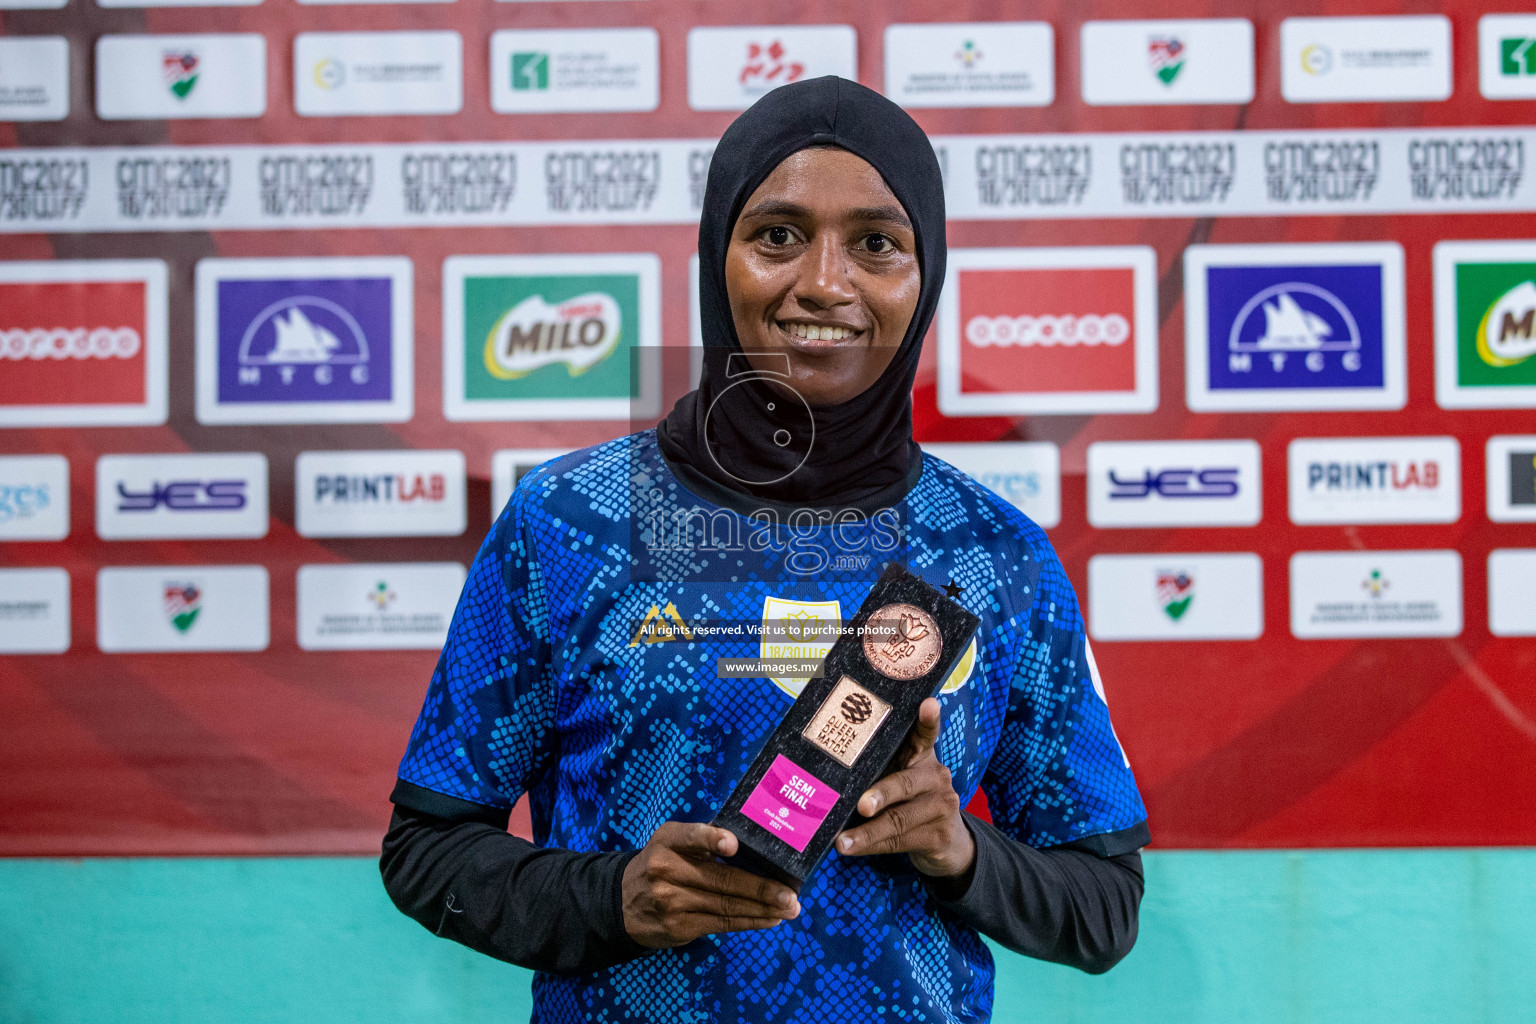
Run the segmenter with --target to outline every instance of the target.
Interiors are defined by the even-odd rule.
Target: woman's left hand
[[[870,821],[841,833],[835,843],[839,852],[849,856],[906,853],[919,872],[932,876],[956,876],[968,871],[975,857],[975,842],[962,818],[960,800],[953,787],[951,773],[936,757],[935,746],[940,730],[940,704],[932,697],[920,705],[918,720],[904,742],[895,762],[906,766],[882,779],[862,795],[856,809]]]

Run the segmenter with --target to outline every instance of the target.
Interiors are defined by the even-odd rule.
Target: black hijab
[[[732,123],[716,146],[708,174],[698,240],[700,316],[704,349],[700,387],[681,398],[657,430],[662,453],[687,484],[704,480],[728,492],[776,502],[821,507],[869,507],[902,498],[920,469],[920,451],[913,440],[910,395],[923,339],[934,315],[945,272],[945,209],[940,168],[928,137],[904,110],[878,93],[847,79],[829,76],[783,86],[766,94]],[[841,404],[810,409],[801,401],[785,399],[759,380],[736,380],[746,367],[727,295],[724,270],[727,247],[737,219],[747,199],[784,159],[801,149],[834,146],[861,157],[880,173],[914,225],[921,280],[920,294],[907,332],[884,374],[864,392]]]

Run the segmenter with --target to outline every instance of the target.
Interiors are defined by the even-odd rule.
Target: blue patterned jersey
[[[937,749],[963,802],[984,790],[994,822],[1008,835],[1038,848],[1129,829],[1146,819],[1133,777],[1111,727],[1074,593],[1042,530],[1015,509],[941,460],[925,455],[921,476],[899,508],[835,520],[745,515],[691,494],[666,465],[649,431],[547,462],[523,477],[474,562],[399,774],[404,781],[465,801],[505,809],[528,793],[536,842],[582,851],[638,849],[666,820],[708,822],[729,795],[805,680],[717,678],[717,658],[814,656],[830,642],[795,644],[793,623],[845,622],[855,614],[886,560],[895,559],[937,586],[953,582],[982,625],[940,694],[944,721]],[[942,911],[905,857],[845,858],[833,851],[804,883],[801,916],[768,931],[718,934],[585,976],[535,976],[535,1022],[758,1021],[976,1021],[990,1018],[994,964],[975,930]],[[769,619],[792,627],[765,634],[758,626]]]

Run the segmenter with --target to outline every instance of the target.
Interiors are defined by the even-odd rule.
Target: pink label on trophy
[[[776,756],[765,775],[754,789],[742,808],[744,815],[798,851],[803,851],[838,800],[839,794],[829,786],[782,755]]]

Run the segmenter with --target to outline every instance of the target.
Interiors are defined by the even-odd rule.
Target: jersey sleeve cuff
[[[1140,849],[1149,844],[1151,838],[1148,822],[1144,819],[1129,827],[1124,829],[1091,835],[1059,845],[1060,847],[1083,850],[1105,858],[1120,856]]]
[[[450,821],[474,821],[488,824],[505,830],[510,820],[510,808],[500,808],[468,801],[419,786],[398,778],[389,799],[395,805]]]

